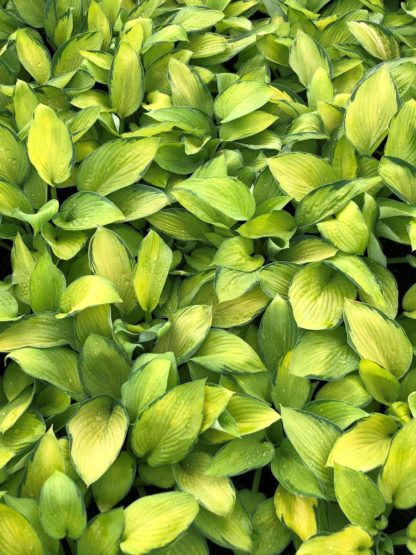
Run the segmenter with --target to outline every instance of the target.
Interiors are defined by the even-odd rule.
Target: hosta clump
[[[165,0],[0,0],[0,238],[3,254],[0,294],[0,350],[6,365],[0,383],[0,555],[145,555],[201,555],[223,553],[322,555],[390,555],[406,548],[416,554],[416,370],[412,368],[416,336],[415,248],[416,244],[416,12],[414,2],[339,0],[202,0],[183,3]]]

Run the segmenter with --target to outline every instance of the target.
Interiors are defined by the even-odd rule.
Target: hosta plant
[[[19,0],[0,0],[0,241],[2,252],[0,291],[0,348],[5,364],[0,381],[0,555],[203,555],[222,553],[261,555],[389,555],[416,551],[416,368],[413,364],[416,340],[416,159],[416,3],[412,0]]]

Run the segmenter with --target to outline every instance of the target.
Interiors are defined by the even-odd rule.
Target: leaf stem
[[[4,241],[2,240],[0,240],[0,247],[7,249],[9,251],[11,251],[11,246]]]
[[[398,264],[409,263],[407,257],[394,257],[392,258],[388,258],[387,261],[388,264]]]
[[[254,479],[253,477],[252,487],[251,489],[253,493],[258,493],[259,487],[260,482],[262,474],[262,468],[259,468],[255,470]]]
[[[147,494],[145,489],[144,486],[137,486],[138,492],[139,492],[140,498],[145,497]]]

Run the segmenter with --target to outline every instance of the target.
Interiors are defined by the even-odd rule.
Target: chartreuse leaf
[[[29,25],[34,27],[39,28],[43,26],[44,18],[44,4],[43,0],[31,0],[27,1],[23,0],[15,0],[13,5],[19,15],[23,21]]]
[[[5,555],[19,555],[22,553],[30,553],[34,555],[43,555],[43,548],[40,539],[38,535],[28,520],[17,511],[2,503],[0,506],[0,517],[2,524],[0,531],[0,546],[1,552]]]
[[[207,337],[191,360],[208,369],[217,372],[228,374],[247,374],[267,371],[259,357],[249,344],[236,335],[219,329],[214,329],[209,332]]]
[[[382,60],[386,60],[398,57],[400,54],[398,43],[392,34],[376,23],[372,22],[352,21],[347,23],[349,30],[363,47],[366,50],[373,56]]]
[[[292,352],[288,352],[281,360],[272,376],[271,389],[271,397],[274,405],[277,409],[281,405],[296,408],[302,408],[308,399],[310,391],[310,385],[309,380],[303,377],[299,377],[291,372],[291,364]]]
[[[153,137],[142,139],[119,139],[105,143],[90,154],[82,163],[79,169],[77,182],[79,191],[91,191],[105,195],[126,187],[139,180],[145,172],[155,156],[158,148],[159,140]]]
[[[274,455],[274,445],[267,441],[263,442],[251,437],[233,439],[223,447],[215,454],[208,467],[207,472],[210,476],[233,476],[245,473],[256,468],[260,468],[268,464],[272,459]]]
[[[99,194],[91,192],[76,193],[63,202],[59,213],[53,219],[53,223],[59,228],[66,231],[81,231],[95,228],[124,220],[123,212],[114,204],[109,200]],[[79,245],[79,241],[85,242],[86,238],[78,233],[77,235],[69,234],[64,235],[68,247],[64,251],[69,253],[73,250],[81,248]],[[54,235],[55,244],[60,235]]]
[[[79,368],[83,385],[90,395],[111,395],[119,399],[122,385],[127,379],[130,372],[130,365],[124,353],[116,343],[108,338],[98,334],[92,333],[86,339],[80,352]]]
[[[79,475],[87,486],[97,481],[109,468],[116,459],[124,442],[128,426],[128,417],[122,405],[109,396],[99,396],[85,402],[68,422],[67,429],[70,440],[70,447],[71,459]]]
[[[92,492],[96,503],[101,512],[105,512],[111,509],[121,501],[130,490],[134,480],[136,469],[136,462],[133,456],[128,451],[122,451],[117,458],[103,475],[97,481],[92,484]]]
[[[267,499],[258,504],[253,515],[253,555],[271,555],[282,552],[289,543],[291,538],[290,532],[280,521],[277,517],[272,499]]]
[[[305,405],[304,410],[323,417],[332,422],[340,428],[345,429],[358,420],[368,416],[368,413],[361,409],[347,402],[336,400],[314,400]]]
[[[52,261],[51,257],[47,251],[38,260],[31,273],[29,284],[30,303],[34,312],[40,312],[44,311],[57,312],[59,309],[60,299],[66,287],[66,281],[64,275]]]
[[[0,186],[0,213],[6,216],[13,217],[13,215],[17,209],[21,210],[25,212],[30,212],[32,209],[30,201],[21,189],[21,188],[6,181],[1,181]]]
[[[126,40],[122,40],[119,45],[115,53],[111,67],[109,77],[109,90],[112,106],[117,114],[122,118],[126,118],[135,112],[139,107],[143,99],[144,91],[144,74],[140,59],[138,54]]]
[[[370,549],[373,545],[373,541],[370,535],[359,526],[349,526],[338,532],[328,534],[318,535],[310,539],[303,543],[296,553],[296,555],[318,555],[324,553],[342,553],[346,555],[370,555],[374,552]]]
[[[202,533],[202,534],[215,543],[226,548],[241,550],[244,552],[250,552],[252,548],[252,541],[251,537],[252,529],[252,523],[249,515],[239,497],[237,496],[233,512],[229,515],[225,517],[218,516],[202,508],[200,510],[195,521],[195,525]]]
[[[12,277],[12,281],[14,285],[14,292],[16,299],[25,304],[30,304],[29,286],[31,274],[35,265],[35,263],[32,252],[27,247],[19,234],[17,234],[14,241],[10,258],[13,272]]]
[[[241,81],[232,84],[217,96],[214,105],[214,110],[217,117],[223,124],[229,122],[246,115],[260,108],[269,101],[272,95],[272,89],[267,85],[258,81]]]
[[[82,51],[87,50],[100,50],[103,40],[103,34],[99,31],[91,31],[74,35],[61,45],[55,53],[52,61],[53,71],[53,75],[57,77],[57,76],[77,70],[83,61]]]
[[[195,529],[191,527],[183,534],[169,547],[160,551],[160,555],[181,555],[182,553],[186,553],[190,555],[209,555],[207,543],[204,537]]]
[[[15,185],[21,185],[25,182],[29,175],[30,167],[28,156],[24,144],[12,130],[4,125],[0,125],[0,142],[2,146],[0,161],[0,178]]]
[[[208,89],[197,72],[196,72],[188,65],[173,57],[169,59],[169,80],[172,93],[172,101],[174,106],[186,106],[195,108],[211,116],[213,109],[213,102],[212,97]]]
[[[385,510],[385,501],[380,491],[371,479],[365,474],[341,465],[335,464],[334,474],[335,482],[335,489],[337,500],[342,510],[352,524],[355,524],[369,531],[373,531],[375,524],[375,519]]]
[[[179,310],[172,315],[171,320],[171,326],[168,330],[157,343],[154,349],[155,353],[173,352],[175,356],[178,365],[183,363],[190,359],[202,344],[209,332],[212,321],[212,310],[210,306],[204,305],[194,305]]]
[[[70,284],[61,297],[60,308],[63,313],[58,316],[62,317],[74,314],[86,308],[106,304],[121,302],[123,301],[118,294],[113,284],[107,279],[100,276],[92,275],[87,275],[79,278]]]
[[[111,281],[123,301],[118,307],[124,312],[129,313],[135,308],[136,304],[133,283],[133,259],[122,239],[117,234],[110,230],[100,226],[97,230],[91,240],[89,247],[90,264],[95,274],[103,277]]]
[[[337,180],[335,172],[329,164],[323,159],[308,153],[298,152],[290,152],[268,159],[269,167],[272,174],[275,178],[284,192],[298,201],[315,188],[331,183]]]
[[[39,84],[43,84],[49,80],[51,72],[51,62],[49,53],[38,36],[34,33],[29,32],[28,29],[23,28],[18,30],[16,34],[16,48],[19,59],[25,69]]]
[[[58,259],[69,260],[75,256],[83,247],[87,239],[86,234],[82,231],[66,231],[58,228],[49,223],[45,223],[41,231],[43,237],[50,247],[53,253]]]
[[[172,389],[153,403],[140,415],[133,428],[131,439],[132,448],[137,456],[141,458],[146,458],[148,464],[152,466],[159,466],[163,464],[173,464],[182,460],[190,450],[196,441],[202,424],[205,389],[204,379],[183,384]]]
[[[285,490],[280,484],[275,493],[274,500],[274,504],[277,517],[291,530],[304,541],[317,533],[317,522],[314,509],[317,505],[317,500],[311,497],[302,497]]]
[[[416,429],[416,420],[411,420],[402,427],[393,438],[387,458],[379,478],[379,486],[388,504],[392,502],[396,508],[405,509],[414,506],[416,495],[415,468],[415,459],[413,454]]]
[[[246,395],[235,394],[230,399],[227,406],[227,410],[235,422],[240,435],[245,435],[253,433],[268,427],[275,422],[280,419],[280,415],[273,409],[265,403],[253,397]]]
[[[356,293],[355,288],[348,279],[341,274],[328,268],[324,263],[312,263],[305,266],[294,276],[289,288],[289,300],[292,307],[295,320],[299,327],[312,330],[317,330],[337,327],[341,319],[345,298],[354,299]]]
[[[82,387],[78,372],[78,359],[75,351],[67,347],[52,347],[44,349],[27,347],[15,350],[10,353],[8,357],[15,361],[25,373],[33,377],[47,382],[65,391],[76,395],[82,392]]]
[[[217,419],[226,408],[229,400],[229,399],[235,393],[226,388],[218,385],[206,385],[205,389],[204,410],[203,420],[201,430],[201,432],[205,431],[213,425]]]
[[[298,31],[296,37],[292,43],[289,55],[289,61],[290,65],[297,75],[301,83],[306,86],[309,85],[316,70],[319,68],[325,69],[327,74],[331,74],[331,65],[328,56],[319,43],[310,36],[302,31]]]
[[[281,413],[283,425],[288,438],[304,462],[316,476],[320,482],[326,494],[333,498],[333,472],[331,468],[326,466],[328,457],[335,443],[340,436],[340,432],[339,428],[327,420],[311,414],[298,410],[286,407],[282,407]]]
[[[174,473],[177,484],[180,490],[193,495],[200,505],[212,513],[222,516],[228,516],[233,510],[236,497],[235,491],[231,481],[227,477],[217,476],[207,472],[210,467],[212,457],[207,453],[200,451],[195,451],[174,467]]]
[[[351,201],[332,218],[322,221],[317,224],[320,233],[336,247],[346,253],[362,255],[366,248],[368,242],[369,236],[368,228],[366,224],[363,216],[356,203]]]
[[[413,356],[413,348],[402,327],[395,321],[387,317],[377,310],[365,304],[347,300],[345,304],[344,316],[350,344],[362,359],[368,359],[388,370],[396,377],[400,377],[409,369]]]
[[[307,331],[300,337],[293,351],[290,366],[290,373],[296,376],[323,379],[328,380],[340,378],[344,375],[357,369],[358,365],[359,359],[355,352],[348,346],[345,330],[341,327],[334,330]]]
[[[389,156],[383,156],[379,164],[379,173],[383,180],[394,193],[403,200],[412,204],[416,203],[416,197],[414,193],[414,185],[416,182],[416,168],[405,161],[398,158],[394,158]]]
[[[332,466],[336,463],[343,465],[356,470],[366,472],[383,464],[387,456],[392,438],[397,429],[397,425],[392,417],[376,413],[361,421],[353,428],[340,437],[335,444],[328,458],[328,465]]]
[[[359,84],[354,93],[347,108],[345,118],[345,128],[347,137],[361,154],[372,154],[386,135],[391,120],[398,108],[397,91],[390,73],[385,66],[381,66],[378,70],[374,72]]]
[[[360,376],[367,390],[372,396],[376,400],[384,404],[392,403],[398,399],[400,392],[400,383],[390,372],[377,364],[369,360],[364,359],[360,361],[359,366]]]
[[[125,524],[123,535],[123,540],[120,545],[121,552],[131,555],[142,555],[164,547],[170,544],[189,528],[198,513],[198,504],[192,495],[181,492],[169,492],[148,496],[134,502],[124,510]]]
[[[75,160],[74,148],[70,134],[68,129],[64,122],[60,119],[52,108],[43,104],[39,104],[35,110],[32,123],[31,123],[28,136],[28,152],[31,163],[33,164],[41,177],[45,182],[53,186],[59,185],[69,179]]]
[[[155,231],[151,230],[141,243],[138,255],[138,261],[134,277],[134,288],[138,302],[145,312],[149,315],[157,306],[172,263],[172,251],[159,235]]]
[[[29,385],[18,395],[12,400],[4,405],[0,410],[0,433],[4,434],[8,430],[14,426],[14,425],[25,412],[31,404],[34,394],[34,390],[33,385]]]
[[[93,552],[98,550],[101,555],[116,555],[119,550],[119,544],[122,537],[124,525],[124,516],[122,507],[114,510],[98,515],[90,521],[82,535],[79,539],[77,545],[77,555],[89,555]]]
[[[139,184],[134,184],[109,194],[108,198],[123,212],[125,222],[147,217],[158,212],[169,203],[168,198],[164,192],[150,186]]]
[[[390,125],[389,132],[384,151],[385,156],[403,160],[412,166],[416,166],[416,157],[415,153],[416,139],[416,129],[415,125],[416,115],[416,99],[411,99],[404,103],[396,115],[392,120]]]

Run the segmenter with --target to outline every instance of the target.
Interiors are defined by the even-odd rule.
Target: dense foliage
[[[0,234],[3,256],[0,290],[0,348],[6,364],[0,384],[0,555],[145,555],[205,555],[209,553],[327,555],[392,555],[402,546],[416,554],[416,367],[412,369],[416,338],[416,285],[398,288],[394,275],[412,275],[416,242],[416,3],[412,0],[186,0],[0,0]]]

